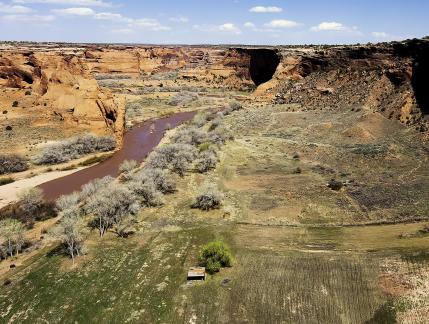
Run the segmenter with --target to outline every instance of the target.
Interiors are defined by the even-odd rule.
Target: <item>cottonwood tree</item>
[[[56,226],[52,232],[52,235],[56,238],[60,240],[65,247],[67,252],[72,259],[73,264],[74,264],[76,256],[80,256],[82,252],[84,237],[85,227],[83,223],[81,218],[79,218],[78,211],[77,209],[68,209],[60,213],[61,219],[60,223]]]
[[[106,233],[109,228],[116,224],[125,217],[136,214],[139,209],[139,205],[135,194],[127,188],[116,184],[117,185],[110,185],[99,191],[90,198],[86,206],[87,213],[92,214],[96,217],[96,221],[101,238]]]
[[[6,219],[1,221],[0,222],[0,241],[3,241],[3,245],[5,246],[6,253],[12,257],[14,252],[18,255],[22,247],[25,242],[24,234],[25,228],[23,224],[19,221],[14,219]]]
[[[18,194],[19,203],[21,208],[27,216],[33,216],[34,213],[42,206],[43,202],[43,191],[36,187],[34,188],[26,189],[22,191]]]
[[[69,210],[71,209],[78,208],[81,201],[83,197],[80,193],[76,192],[71,193],[73,194],[67,195],[61,196],[61,197],[57,199],[56,204],[57,208],[61,211]]]

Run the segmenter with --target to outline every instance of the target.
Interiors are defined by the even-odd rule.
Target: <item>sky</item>
[[[252,44],[259,45],[316,44],[341,44],[378,42],[420,37],[429,35],[429,1],[425,0],[260,0],[139,0],[0,0],[0,40],[107,43],[186,44]]]

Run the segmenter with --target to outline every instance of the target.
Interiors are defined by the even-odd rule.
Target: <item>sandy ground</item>
[[[18,193],[24,189],[34,187],[46,182],[62,177],[69,175],[84,169],[83,167],[71,170],[65,171],[54,171],[37,175],[33,177],[15,181],[16,182],[6,185],[0,186],[0,208],[4,207],[12,202],[16,201]]]

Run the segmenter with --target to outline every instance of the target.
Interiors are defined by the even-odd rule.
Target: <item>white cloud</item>
[[[48,4],[69,5],[83,6],[94,7],[110,7],[113,5],[110,3],[105,2],[102,0],[12,0],[13,3],[26,4]]]
[[[270,28],[294,28],[299,26],[302,25],[294,21],[281,19],[279,20],[273,20],[270,22],[264,25],[265,27]]]
[[[341,23],[335,22],[323,22],[318,25],[311,28],[312,31],[344,31],[348,28]]]
[[[122,22],[132,22],[132,19],[122,16],[121,14],[108,12],[100,12],[102,13],[97,13],[93,15],[94,18],[98,20],[106,20]]]
[[[358,29],[356,26],[350,27],[338,22],[323,22],[316,26],[311,27],[310,30],[316,32],[346,32],[351,33],[362,34]]]
[[[220,25],[219,28],[220,31],[229,32],[238,34],[241,33],[240,29],[235,25],[232,23],[227,23]]]
[[[193,28],[200,31],[207,32],[220,32],[225,33],[234,34],[238,35],[241,34],[241,31],[235,24],[231,23],[224,23],[226,24],[218,25],[193,25]]]
[[[1,2],[0,3],[0,11],[1,13],[14,14],[24,14],[29,13],[34,11],[30,8],[24,6],[18,5],[8,5]]]
[[[254,13],[279,13],[283,11],[283,9],[279,7],[273,6],[256,6],[248,10]]]
[[[157,19],[143,18],[141,19],[132,20],[132,21],[129,27],[134,27],[139,28],[144,30],[159,31],[166,31],[171,30],[171,28],[167,26],[162,25]]]
[[[52,21],[56,18],[55,17],[51,15],[3,15],[5,16],[0,16],[0,21],[9,22],[15,22],[34,23],[47,23]]]
[[[171,17],[170,20],[171,21],[179,23],[187,23],[189,22],[189,18],[184,16],[179,16],[177,17]]]
[[[93,9],[84,7],[75,7],[77,8],[55,9],[51,10],[51,12],[61,15],[68,15],[81,16],[90,18],[98,20],[110,21],[112,22],[126,24],[122,26],[115,26],[118,28],[111,28],[116,30],[117,33],[129,33],[129,30],[136,29],[155,31],[166,31],[171,30],[171,28],[163,25],[156,19],[145,18],[137,19],[126,17],[118,13],[106,12],[102,12],[96,13]]]
[[[67,15],[86,16],[94,16],[95,14],[94,10],[90,8],[80,7],[75,7],[77,8],[56,9],[51,10],[52,13],[63,15]]]
[[[250,22],[246,22],[245,24],[244,22],[244,27],[253,29],[257,27],[256,26],[254,23]]]

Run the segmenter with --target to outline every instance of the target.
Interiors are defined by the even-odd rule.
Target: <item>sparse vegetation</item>
[[[91,157],[79,163],[78,165],[84,167],[92,165],[98,163],[100,163],[108,159],[111,156],[108,154],[104,154],[106,155],[102,155]]]
[[[18,107],[19,103],[18,101],[13,101],[12,106],[13,107]]]
[[[137,166],[138,165],[137,161],[133,160],[126,160],[120,165],[119,169],[120,173],[128,173],[134,170]]]
[[[23,158],[17,155],[0,155],[0,175],[10,173],[16,172],[20,172],[24,171],[28,169],[28,165],[27,161]]]
[[[116,142],[113,138],[105,136],[96,136],[92,134],[88,134],[81,137],[75,137],[68,140],[46,146],[35,160],[35,164],[56,164],[66,162],[80,157],[86,154],[97,152],[105,152],[113,150],[116,146]]]
[[[148,167],[156,169],[169,169],[183,176],[185,172],[189,169],[191,164],[194,160],[196,155],[196,149],[194,146],[187,144],[183,144],[174,144],[164,145],[155,150],[149,157],[146,163]]]
[[[0,186],[6,185],[14,182],[15,180],[11,177],[2,177],[4,178],[0,178]]]
[[[181,106],[189,104],[194,101],[198,100],[199,97],[198,94],[186,91],[183,91],[178,93],[171,98],[169,102],[169,105],[174,106]]]
[[[143,206],[148,207],[153,207],[162,205],[164,201],[161,192],[157,190],[155,185],[152,181],[141,182],[133,181],[129,186],[130,190],[136,194],[140,199]]]
[[[202,152],[199,156],[198,160],[196,162],[196,168],[200,173],[204,173],[209,171],[210,170],[215,168],[218,161],[218,159],[215,152],[210,150],[207,150]]]
[[[199,194],[196,197],[192,207],[206,211],[220,208],[223,199],[223,195],[212,183],[207,183],[199,190]]]

